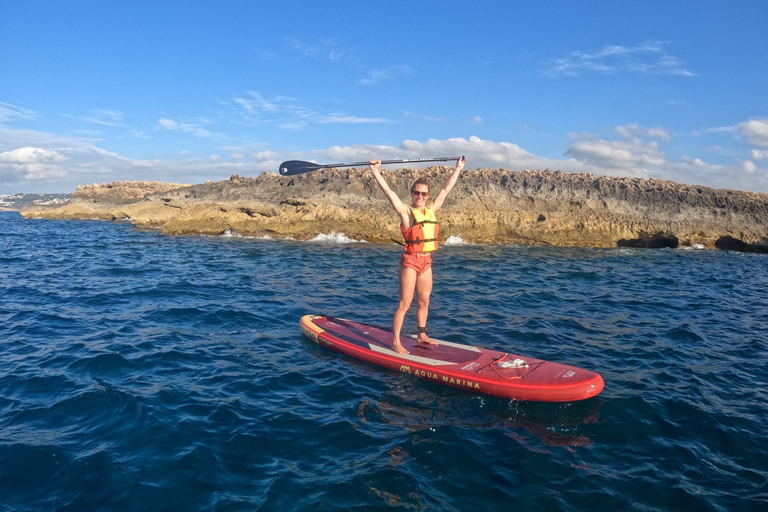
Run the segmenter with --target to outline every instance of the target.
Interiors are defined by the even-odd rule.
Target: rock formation
[[[514,171],[502,169],[465,170],[439,214],[441,240],[453,235],[472,243],[506,243],[614,247],[622,239],[627,246],[646,246],[654,239],[665,247],[700,245],[713,249],[717,240],[726,235],[750,245],[768,242],[768,195],[679,184],[669,181],[607,177],[546,171]],[[321,233],[342,232],[352,239],[391,243],[391,238],[400,239],[399,220],[367,169],[329,169],[288,177],[265,173],[254,179],[234,175],[228,180],[191,185],[150,182],[122,182],[78,187],[69,204],[58,208],[29,208],[22,211],[24,217],[119,219],[128,219],[139,227],[160,228],[165,234],[232,234],[310,239]],[[424,169],[400,169],[381,173],[404,202],[410,200],[409,187],[419,176],[429,179],[433,197],[452,171],[449,167],[431,167]]]

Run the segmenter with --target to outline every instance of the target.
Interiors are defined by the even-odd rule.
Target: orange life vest
[[[405,240],[405,253],[426,253],[436,251],[438,248],[437,240],[439,228],[434,212],[425,206],[425,212],[423,215],[420,210],[415,208],[410,208],[415,221],[413,225],[407,230],[401,227]]]

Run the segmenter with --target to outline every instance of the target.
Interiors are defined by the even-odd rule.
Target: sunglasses
[[[429,196],[429,192],[427,191],[412,191],[412,195],[417,196],[427,197]]]

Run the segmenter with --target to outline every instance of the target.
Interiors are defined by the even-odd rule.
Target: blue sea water
[[[339,355],[301,336],[298,321],[306,313],[330,314],[388,327],[396,303],[398,247],[329,240],[310,242],[200,237],[167,237],[120,222],[25,220],[14,212],[0,212],[0,511],[417,510],[479,511],[486,510],[768,510],[768,256],[711,251],[602,249],[459,245],[445,247],[435,256],[435,284],[428,327],[435,337],[581,366],[601,373],[606,389],[597,398],[566,404],[527,403],[482,396],[424,381]],[[415,331],[415,317],[410,315],[405,328]]]

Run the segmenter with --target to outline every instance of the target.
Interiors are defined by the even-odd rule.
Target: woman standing
[[[438,225],[434,214],[441,208],[445,199],[456,183],[466,161],[462,155],[448,180],[433,201],[427,205],[429,194],[429,182],[421,177],[411,186],[412,206],[405,205],[383,179],[379,171],[380,161],[376,159],[369,160],[369,166],[378,184],[401,219],[401,229],[405,238],[405,252],[401,258],[398,271],[399,275],[399,305],[394,315],[392,328],[393,336],[392,350],[401,354],[409,354],[400,341],[400,333],[405,315],[411,304],[415,292],[418,300],[417,315],[417,343],[438,344],[426,335],[429,300],[432,288],[431,252],[437,250]]]

